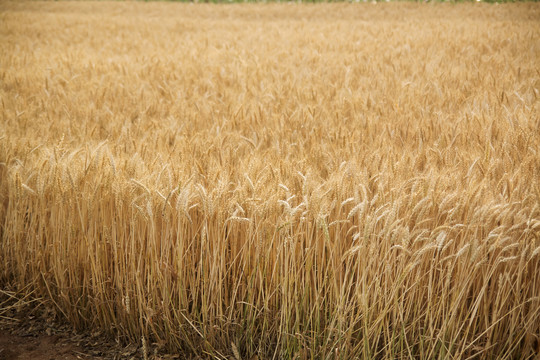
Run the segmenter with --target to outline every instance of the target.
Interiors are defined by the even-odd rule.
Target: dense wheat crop
[[[0,284],[50,304],[75,327],[101,329],[125,341],[162,347],[185,356],[258,359],[533,358],[540,338],[540,7],[536,4],[458,4],[195,5],[170,3],[77,3],[1,2],[0,7]]]

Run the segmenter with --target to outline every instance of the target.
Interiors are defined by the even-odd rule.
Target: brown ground
[[[72,360],[84,358],[89,358],[82,348],[72,344],[61,337],[57,335],[51,336],[45,335],[29,336],[27,337],[12,335],[6,332],[0,331],[0,360],[61,360]]]
[[[0,289],[0,360],[74,360],[79,359],[106,360],[129,359],[143,359],[142,350],[137,344],[123,345],[118,341],[111,340],[99,332],[76,332],[59,318],[53,308],[45,304],[26,300],[14,292]],[[149,359],[170,359],[176,357],[172,356],[160,355],[152,347]]]
[[[96,360],[129,359],[143,359],[141,351],[136,345],[122,346],[102,338],[94,338],[85,334],[77,334],[60,330],[54,331],[54,334],[49,335],[38,330],[34,334],[26,332],[28,330],[19,330],[11,326],[11,329],[4,329],[0,324],[0,360],[68,360],[89,359]],[[150,359],[170,358],[172,357],[149,356]]]
[[[133,360],[144,359],[141,347],[136,344],[123,345],[106,337],[99,333],[75,332],[67,325],[53,319],[49,310],[37,309],[39,310],[27,310],[15,312],[14,317],[6,317],[0,313],[0,360],[125,360]],[[163,353],[158,347],[150,345],[147,358],[151,360],[163,360],[182,359],[181,355]]]
[[[21,335],[12,333],[8,330],[2,329],[0,325],[0,360],[98,360],[143,359],[141,350],[137,345],[120,346],[112,342],[102,339],[92,339],[92,337],[87,335],[79,335],[62,332],[53,335],[49,335],[38,332],[34,334],[29,334]],[[149,354],[148,359],[155,360],[178,359],[180,356],[168,355]]]
[[[61,330],[49,331],[49,334],[43,333],[39,330],[34,330],[36,333],[29,333],[27,329],[21,328],[21,329],[11,326],[7,329],[0,327],[0,360],[65,360],[88,359],[99,360],[126,359],[139,359],[143,357],[136,345],[124,347],[118,345],[105,339],[92,339],[92,337],[85,334],[78,334]]]

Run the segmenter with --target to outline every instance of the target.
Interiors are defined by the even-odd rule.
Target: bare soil
[[[91,357],[84,353],[84,349],[73,344],[58,335],[48,336],[49,335],[23,336],[13,335],[0,330],[0,360],[67,360],[72,360]]]
[[[53,308],[37,302],[26,301],[7,291],[0,290],[0,360],[66,360],[85,359],[106,360],[129,359],[144,359],[140,346],[133,344],[126,345],[111,339],[99,332],[77,331],[61,320]],[[169,356],[160,356],[157,351],[148,355],[148,359],[159,359],[176,358]]]
[[[65,360],[88,359],[102,360],[123,359],[138,359],[143,358],[141,351],[136,345],[121,346],[103,337],[92,337],[91,335],[67,330],[65,326],[54,327],[41,323],[37,320],[30,325],[12,321],[0,321],[0,360]]]

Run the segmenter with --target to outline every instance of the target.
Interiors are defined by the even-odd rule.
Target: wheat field
[[[188,358],[236,359],[535,359],[540,341],[540,6],[534,3],[488,5],[481,3],[449,4],[199,4],[120,2],[5,2],[0,4],[0,286],[49,305],[76,329],[97,329],[122,342],[139,344],[144,358],[159,358],[158,350]]]

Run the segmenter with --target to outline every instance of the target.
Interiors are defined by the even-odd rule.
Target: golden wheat
[[[540,7],[536,4],[296,4],[220,5],[113,2],[1,2],[0,7],[0,259],[0,285],[50,303],[76,328],[99,328],[123,340],[142,344],[146,358],[155,344],[186,357],[322,359],[381,358],[533,358],[540,331],[540,127],[539,107]]]

